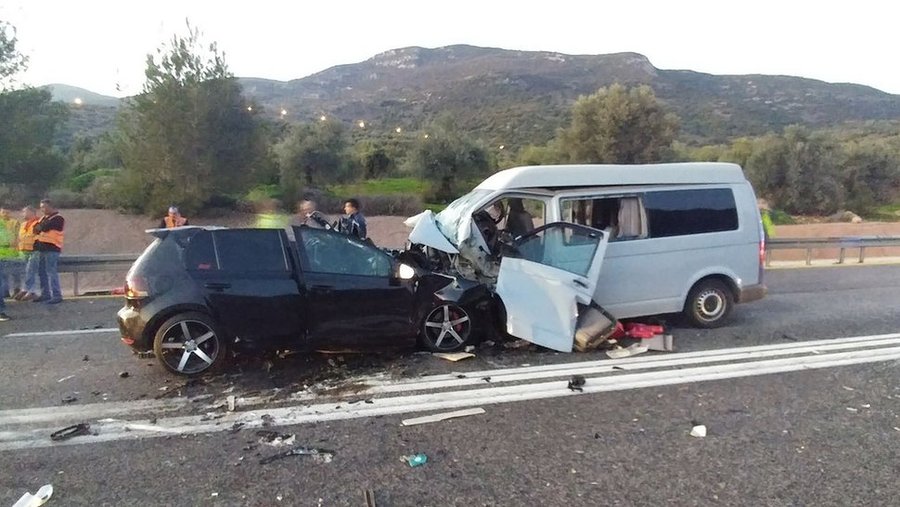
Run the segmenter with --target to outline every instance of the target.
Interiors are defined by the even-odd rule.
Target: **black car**
[[[482,329],[492,325],[494,297],[483,285],[424,270],[402,254],[391,253],[359,239],[333,231],[304,227],[294,227],[295,243],[283,229],[230,229],[210,227],[182,227],[148,231],[156,237],[134,264],[126,277],[126,305],[116,314],[123,342],[140,352],[152,350],[166,368],[178,374],[196,375],[222,369],[234,351],[301,349],[323,340],[364,340],[388,337],[397,341],[417,337],[426,348],[436,351],[460,350]]]

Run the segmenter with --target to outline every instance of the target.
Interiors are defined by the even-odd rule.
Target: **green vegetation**
[[[402,178],[389,178],[368,180],[347,184],[340,184],[330,185],[327,187],[328,193],[338,197],[343,197],[347,198],[355,196],[380,195],[411,194],[424,195],[430,187],[426,182],[418,178],[408,177]]]

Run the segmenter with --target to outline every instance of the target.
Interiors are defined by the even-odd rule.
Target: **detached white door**
[[[565,352],[572,352],[577,318],[577,303],[588,305],[594,293],[609,238],[606,232],[576,224],[557,222],[539,228],[519,238],[517,255],[504,257],[501,261],[496,290],[505,306],[507,314],[507,332],[511,335],[554,350]]]

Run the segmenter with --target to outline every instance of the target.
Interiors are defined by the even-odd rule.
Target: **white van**
[[[723,325],[735,304],[761,299],[767,292],[763,283],[764,235],[753,189],[738,165],[725,163],[676,163],[643,165],[568,165],[519,167],[497,172],[436,215],[426,211],[407,222],[414,227],[409,241],[446,254],[447,268],[466,278],[487,284],[499,295],[506,308],[510,334],[559,350],[572,350],[565,337],[574,322],[571,317],[577,304],[596,303],[618,319],[681,312],[698,327],[717,327]],[[535,336],[537,328],[547,328],[545,340]]]

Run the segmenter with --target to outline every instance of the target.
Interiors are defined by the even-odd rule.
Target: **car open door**
[[[506,309],[508,333],[541,346],[563,352],[572,352],[578,314],[578,304],[589,305],[593,296],[608,242],[608,234],[603,231],[570,223],[556,222],[541,227],[518,239],[516,243],[517,251],[513,256],[506,255],[501,261],[496,290]]]

